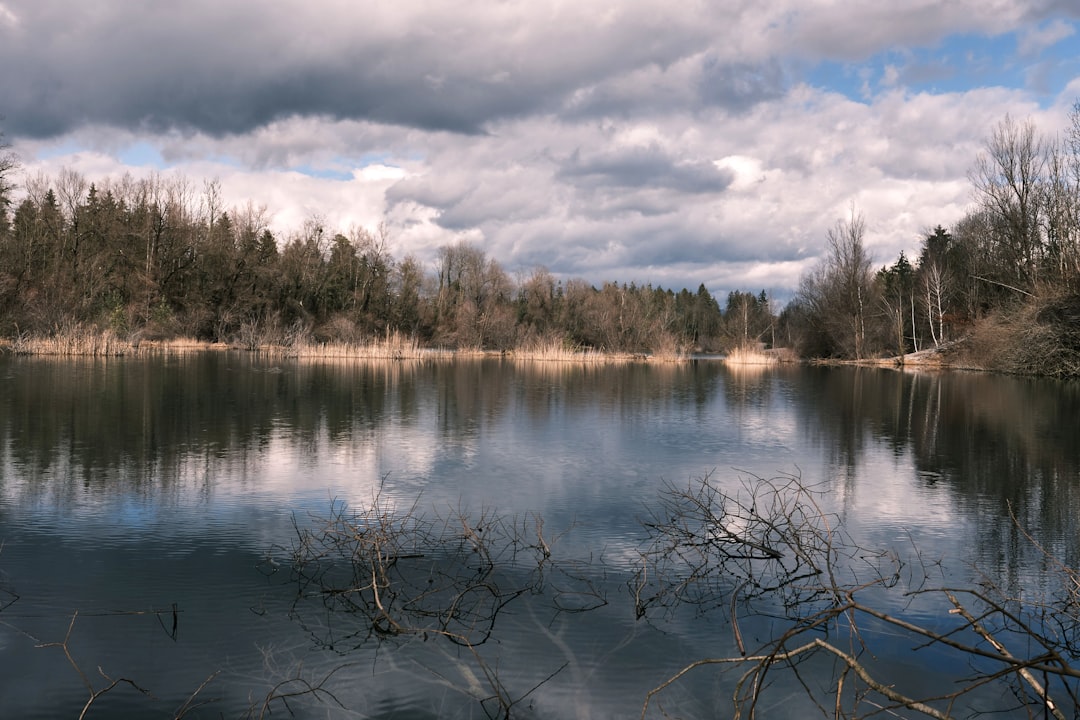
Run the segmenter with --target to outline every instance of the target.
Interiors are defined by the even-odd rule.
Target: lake
[[[1080,384],[967,373],[906,373],[885,369],[782,366],[740,369],[706,358],[680,364],[567,365],[496,358],[430,362],[298,362],[233,351],[109,359],[0,358],[0,715],[24,718],[76,717],[91,699],[90,717],[329,717],[638,717],[647,694],[693,660],[739,654],[728,601],[734,580],[699,605],[659,600],[640,613],[638,600],[661,580],[641,573],[656,537],[644,524],[666,523],[672,501],[708,484],[733,496],[797,478],[825,514],[870,554],[891,549],[905,564],[901,583],[965,586],[987,577],[1015,596],[1054,590],[1053,566],[1031,540],[1074,569],[1080,559]],[[937,676],[962,676],[971,669],[936,647],[919,650],[870,623],[865,637],[887,651],[872,664],[888,681],[921,690]],[[709,666],[692,671],[658,696],[664,710],[685,717],[729,716],[733,689],[744,668]],[[402,544],[378,570],[396,574],[403,594],[374,599],[362,591],[372,568],[359,573],[346,557],[377,534]],[[786,626],[775,600],[741,598],[737,628],[752,653]],[[942,598],[882,591],[870,597],[885,610],[934,627],[949,627]],[[779,669],[757,708],[767,717],[806,717],[806,690]],[[1015,707],[1011,693],[992,687],[969,698],[977,709]],[[805,664],[806,678],[828,693],[829,661]]]

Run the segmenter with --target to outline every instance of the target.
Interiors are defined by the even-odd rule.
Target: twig
[[[220,670],[212,672],[189,697],[185,701],[181,707],[174,713],[174,720],[180,720],[190,710],[210,704],[218,700],[214,698],[193,704],[194,700],[199,693],[216,678]]]
[[[955,607],[957,612],[966,620],[971,628],[988,642],[1006,659],[1012,661],[1017,660],[1000,641],[999,641],[976,620],[951,592],[945,594]],[[1022,666],[1017,668],[1017,672],[1041,699],[1045,705],[1057,720],[1065,720],[1065,717],[1049,696],[1042,684],[1035,678],[1028,668]]]
[[[685,667],[663,683],[647,693],[641,715],[644,720],[651,700],[654,696],[696,668],[712,664],[738,664],[748,662],[754,662],[767,666],[783,661],[788,661],[817,648],[832,654],[844,662],[871,689],[898,704],[938,720],[950,720],[950,716],[922,702],[904,695],[873,678],[861,663],[854,657],[819,638],[789,651],[773,654],[749,656],[745,657],[711,658],[699,660]]]
[[[997,281],[987,278],[972,274],[971,277],[974,279],[979,280],[1006,288],[1022,294],[1028,297],[1036,297],[1031,293],[1016,287]]]

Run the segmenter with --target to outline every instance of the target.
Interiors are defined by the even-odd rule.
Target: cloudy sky
[[[433,0],[145,0],[0,0],[0,126],[24,163],[18,182],[69,167],[91,179],[180,172],[198,186],[217,178],[228,205],[265,204],[282,239],[316,216],[334,231],[388,222],[394,254],[431,261],[440,246],[462,240],[475,243],[513,274],[542,264],[562,278],[647,282],[671,288],[768,289],[783,298],[822,254],[826,231],[854,207],[867,218],[869,248],[880,265],[917,248],[923,231],[958,220],[973,201],[966,174],[990,129],[1006,115],[1033,120],[1044,133],[1060,132],[1080,91],[1080,4],[1073,0],[654,0],[486,0],[468,3]]]

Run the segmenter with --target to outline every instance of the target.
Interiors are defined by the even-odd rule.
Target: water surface
[[[725,613],[681,614],[644,622],[636,618],[628,583],[641,564],[644,519],[668,485],[683,486],[706,475],[732,491],[757,477],[798,476],[822,492],[822,503],[862,545],[916,549],[959,583],[985,571],[1019,588],[1038,588],[1044,570],[1009,514],[1061,560],[1077,566],[1080,507],[1080,389],[1076,384],[972,374],[910,374],[874,369],[785,367],[733,371],[716,361],[608,366],[516,363],[503,359],[429,363],[298,363],[236,353],[97,360],[0,357],[0,595],[14,601],[0,611],[0,704],[12,717],[76,716],[90,696],[74,665],[99,689],[118,678],[133,679],[151,698],[124,684],[94,702],[101,717],[243,717],[278,682],[299,676],[334,693],[290,706],[301,717],[484,717],[496,707],[470,653],[449,643],[370,639],[341,644],[354,620],[325,613],[321,603],[298,597],[287,563],[298,530],[315,525],[335,507],[365,508],[378,496],[385,507],[432,517],[540,518],[558,557],[576,569],[565,584],[584,583],[603,601],[590,613],[553,612],[550,605],[514,601],[499,617],[497,639],[483,647],[485,663],[496,668],[518,715],[542,717],[625,717],[639,713],[645,692],[694,659],[735,651]],[[684,682],[665,706],[687,716],[711,716],[729,700],[730,686],[706,669]],[[917,659],[896,657],[891,672],[916,676],[936,661],[927,651]],[[802,716],[788,701],[797,689],[775,693],[769,717]],[[507,566],[502,582],[513,585],[528,568]]]

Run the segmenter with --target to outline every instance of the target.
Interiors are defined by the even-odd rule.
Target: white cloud
[[[1018,42],[1018,51],[1021,56],[1030,56],[1037,55],[1046,49],[1075,34],[1075,26],[1061,19],[1055,19],[1041,26],[1027,28],[1021,32]]]

